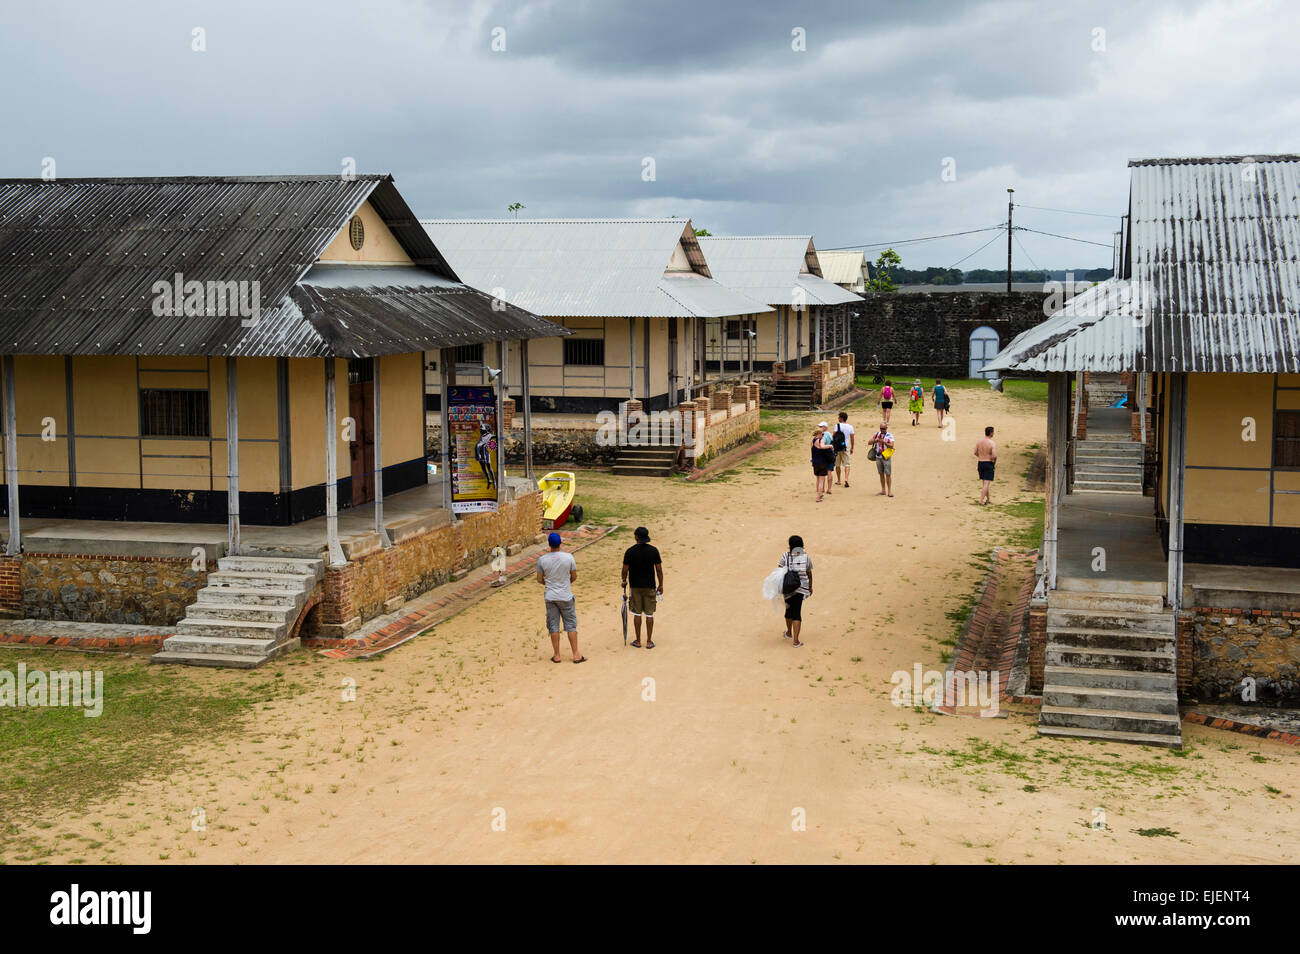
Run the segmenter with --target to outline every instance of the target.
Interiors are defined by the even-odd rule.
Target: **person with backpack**
[[[853,426],[847,423],[848,414],[844,411],[840,411],[835,429],[831,436],[832,445],[835,450],[835,465],[836,485],[840,485],[841,467],[843,472],[843,486],[848,488],[851,465],[851,457],[855,443]]]
[[[887,380],[881,390],[879,397],[879,406],[883,420],[887,425],[891,415],[894,402],[894,390],[892,386],[892,381]]]
[[[932,402],[937,416],[938,426],[942,428],[945,415],[948,409],[950,401],[946,388],[939,379],[936,379],[932,392]]]
[[[786,570],[782,583],[782,592],[786,605],[784,638],[792,639],[793,648],[801,648],[805,645],[800,638],[803,602],[812,596],[813,589],[812,562],[805,550],[801,536],[793,535],[788,538],[788,551],[779,559],[778,568]]]
[[[810,448],[811,462],[816,481],[816,502],[821,502],[824,494],[831,493],[829,472],[834,467],[835,453],[827,430],[828,426],[826,422],[821,422],[813,433]]]
[[[909,398],[908,411],[912,414],[913,418],[911,425],[916,427],[919,423],[919,419],[923,411],[924,401],[924,390],[919,378],[915,379],[909,393]]]
[[[882,488],[878,495],[893,497],[892,490],[892,458],[895,448],[895,440],[886,422],[882,422],[879,431],[874,434],[871,439],[872,448],[868,458],[875,460]]]

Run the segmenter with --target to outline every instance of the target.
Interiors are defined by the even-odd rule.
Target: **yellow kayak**
[[[568,519],[572,510],[575,491],[575,475],[571,472],[557,472],[548,473],[537,482],[543,496],[543,528],[549,530],[561,527]]]

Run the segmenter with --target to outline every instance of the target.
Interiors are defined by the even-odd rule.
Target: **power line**
[[[1032,267],[1037,270],[1039,268],[1036,263],[1029,254],[1021,242],[1018,236],[1014,236],[1015,243],[1029,261]]]
[[[989,245],[1000,238],[1000,234],[1004,229],[1004,227],[997,227],[998,234],[994,235],[991,239],[972,252],[950,265],[949,270],[955,267],[971,257],[977,254]]]
[[[947,233],[938,235],[875,243],[863,243],[848,246],[825,248],[824,251],[866,249],[864,248],[904,245],[996,230],[1001,231],[1005,228],[1005,224],[985,228]]]
[[[1057,238],[1106,248],[1113,249],[1113,243],[1104,243],[1053,233],[1017,226],[1014,231],[1025,231]]]
[[[1060,213],[1081,215],[1108,218],[1122,218],[1122,214],[1112,214],[1100,213],[1078,210],[1061,209],[1045,207],[1041,207],[1030,205],[1017,203],[1016,207],[1023,209],[1032,209]]]

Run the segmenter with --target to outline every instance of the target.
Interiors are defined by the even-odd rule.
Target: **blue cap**
[[[562,541],[561,535],[557,532],[551,532],[548,537],[548,542],[551,547],[555,547],[560,545]]]

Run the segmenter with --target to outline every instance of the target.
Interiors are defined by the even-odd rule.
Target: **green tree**
[[[507,211],[514,213],[514,217],[517,218],[520,210],[521,210],[527,207],[519,202],[514,202],[507,207]]]
[[[901,257],[890,247],[881,252],[876,261],[874,267],[875,275],[871,279],[868,285],[869,290],[875,292],[894,292],[898,289],[891,276],[891,270],[901,265]]]
[[[698,228],[693,231],[697,237],[704,236],[710,236],[713,234],[706,229],[702,228]]]

